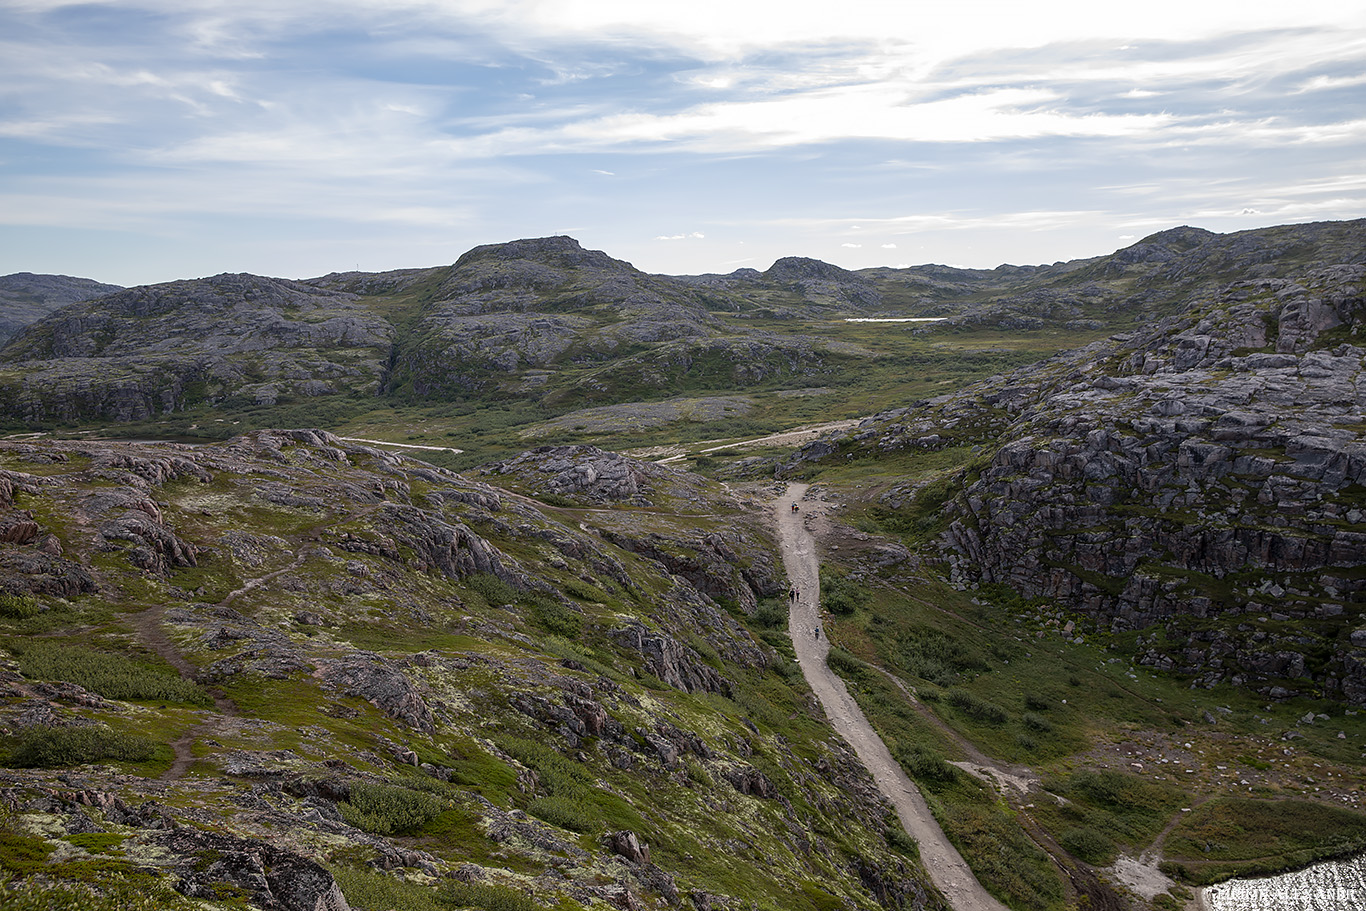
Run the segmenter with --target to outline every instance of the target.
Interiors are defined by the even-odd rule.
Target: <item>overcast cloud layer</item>
[[[940,262],[984,266],[1094,256],[1176,223],[1229,231],[1278,223],[1366,216],[1366,4],[1154,1],[1138,7],[1076,2],[884,2],[848,0],[819,9],[789,2],[560,0],[245,0],[130,0],[105,4],[0,0],[0,271],[60,272],[128,285],[237,270],[296,277],[357,268],[370,271],[447,263],[475,244],[565,232],[649,271],[675,273],[765,268],[779,255],[809,255],[851,268]]]

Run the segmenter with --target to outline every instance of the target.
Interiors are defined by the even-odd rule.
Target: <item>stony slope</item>
[[[100,283],[89,279],[66,276],[21,272],[0,277],[0,344],[23,327],[64,306],[121,290],[121,286]]]
[[[392,329],[386,321],[357,304],[354,296],[278,279],[226,274],[210,278],[133,288],[92,301],[70,305],[25,328],[0,351],[0,397],[8,414],[31,420],[99,419],[131,422],[203,402],[272,404],[284,397],[314,397],[348,392],[373,395],[379,391],[389,352]]]
[[[213,446],[72,443],[0,444],[0,645],[8,655],[0,674],[2,866],[37,891],[48,902],[93,883],[116,895],[131,888],[151,908],[258,906],[296,911],[444,907],[942,908],[867,775],[821,719],[778,632],[749,616],[784,587],[764,517],[710,481],[588,449],[547,452],[490,470],[486,478],[532,490],[560,459],[580,467],[560,496],[595,508],[551,507],[518,493],[311,431],[261,432]]]
[[[1025,596],[1053,599],[1109,633],[1143,632],[1133,644],[1143,663],[1187,673],[1203,686],[1232,681],[1273,697],[1317,693],[1366,705],[1366,508],[1366,329],[1366,265],[1297,265],[1335,257],[1360,261],[1363,248],[1337,245],[1341,229],[1317,252],[1298,247],[1291,262],[1250,256],[1252,275],[1293,275],[1240,281],[1188,298],[1184,315],[948,397],[869,419],[844,439],[813,443],[803,458],[876,457],[897,451],[955,452],[964,468],[921,489],[895,488],[884,502],[935,543],[953,579],[964,585],[1000,583]],[[1249,242],[1258,250],[1287,250],[1270,231],[1254,238],[1205,239],[1185,255],[1225,262]],[[1162,265],[1175,276],[1185,267]]]

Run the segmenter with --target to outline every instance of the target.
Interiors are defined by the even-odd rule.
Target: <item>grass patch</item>
[[[1068,804],[1060,806],[1050,801],[1039,801],[1034,815],[1040,824],[1054,833],[1060,844],[1076,856],[1090,863],[1106,864],[1113,860],[1119,846],[1140,850],[1148,845],[1189,798],[1188,794],[1177,785],[1146,780],[1137,776],[1111,770],[1082,770],[1065,776],[1049,777],[1043,782],[1046,789],[1067,799]]]
[[[1033,843],[1009,810],[972,786],[981,796],[970,797],[958,792],[951,801],[939,795],[931,799],[931,805],[946,833],[967,860],[977,878],[991,893],[1017,911],[1054,911],[1062,907],[1064,892],[1062,883],[1048,856]]]
[[[595,777],[587,767],[564,756],[547,744],[518,737],[505,735],[496,739],[498,746],[519,762],[536,772],[541,793],[526,806],[527,812],[551,824],[580,833],[590,833],[608,829],[632,829],[646,836],[652,830],[645,820],[625,799],[599,786]]]
[[[1237,798],[1211,800],[1186,815],[1166,841],[1165,850],[1176,871],[1190,882],[1205,884],[1240,875],[1263,875],[1301,867],[1322,859],[1352,854],[1366,848],[1366,814],[1303,800],[1269,801]]]

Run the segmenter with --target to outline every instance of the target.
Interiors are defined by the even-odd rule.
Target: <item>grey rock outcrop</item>
[[[1025,596],[1052,598],[1090,615],[1101,628],[1120,631],[1167,627],[1174,641],[1190,641],[1184,652],[1147,654],[1145,662],[1192,675],[1203,686],[1226,680],[1269,693],[1320,690],[1359,704],[1366,702],[1365,654],[1343,632],[1361,621],[1363,585],[1356,568],[1366,563],[1366,389],[1366,304],[1363,299],[1366,266],[1348,263],[1305,268],[1297,277],[1236,282],[1191,303],[1191,314],[989,381],[971,392],[869,419],[848,435],[854,446],[881,451],[977,444],[985,450],[941,509],[943,556],[958,584],[1004,583]],[[915,491],[892,489],[886,500],[895,509],[915,500]],[[1271,616],[1295,622],[1293,631],[1261,627]]]
[[[58,275],[21,272],[0,277],[0,344],[24,327],[67,305],[92,299],[121,290],[121,286],[102,283],[89,279]]]
[[[24,328],[0,352],[0,390],[9,411],[31,420],[74,419],[141,420],[196,404],[246,400],[274,403],[287,396],[307,398],[344,392],[377,393],[388,360],[393,331],[388,322],[357,304],[354,296],[279,279],[227,274],[208,278],[127,289],[88,302],[72,304]]]

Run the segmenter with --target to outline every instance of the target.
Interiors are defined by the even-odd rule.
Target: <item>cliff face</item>
[[[783,591],[763,515],[705,478],[587,450],[533,453],[486,476],[533,487],[567,457],[583,467],[573,494],[599,504],[626,498],[648,509],[563,512],[513,491],[310,431],[271,431],[214,445],[54,443],[0,445],[0,810],[6,818],[6,857],[33,857],[47,902],[69,881],[111,888],[129,877],[162,908],[189,909],[186,898],[301,911],[342,911],[357,894],[373,907],[490,906],[663,908],[781,906],[796,884],[825,900],[866,907],[943,908],[890,829],[898,824],[866,773],[797,688],[788,659],[754,633],[745,608]],[[668,517],[682,503],[709,516],[704,533]]]
[[[1366,472],[1366,266],[1309,265],[1293,277],[1239,281],[1187,301],[1187,315],[995,379],[973,390],[866,420],[843,440],[812,444],[806,458],[976,446],[967,467],[932,493],[943,500],[937,546],[952,578],[961,585],[1004,584],[1026,597],[1052,598],[1110,632],[1144,631],[1138,641],[1141,662],[1191,675],[1200,683],[1235,682],[1272,696],[1315,692],[1366,705]],[[916,503],[916,491],[898,489],[887,500],[894,509]]]

